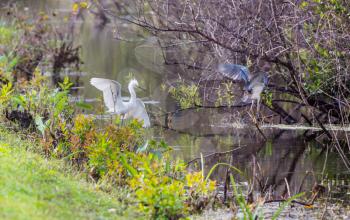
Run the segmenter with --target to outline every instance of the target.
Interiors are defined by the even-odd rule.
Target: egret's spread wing
[[[111,112],[115,112],[117,107],[116,106],[118,99],[121,99],[121,85],[117,81],[101,78],[92,78],[90,81],[91,85],[92,85],[103,92],[104,103]]]
[[[135,118],[141,121],[143,121],[143,127],[149,127],[150,125],[150,120],[148,115],[144,104],[140,99],[136,99],[133,103],[130,104],[128,113],[126,114],[126,118]]]
[[[134,117],[139,119],[143,121],[143,127],[150,127],[150,120],[148,114],[146,110],[145,105],[140,99],[137,99],[136,101],[137,111]]]
[[[234,80],[244,80],[246,84],[247,83],[249,82],[250,75],[249,70],[245,66],[234,64],[220,64],[218,67],[219,72],[220,72],[225,76]]]

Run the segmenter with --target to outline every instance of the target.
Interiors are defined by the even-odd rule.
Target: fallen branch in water
[[[175,114],[185,111],[190,110],[207,109],[225,109],[238,108],[245,107],[251,105],[251,103],[241,103],[243,104],[229,105],[225,105],[213,106],[197,105],[192,107],[186,108],[178,109],[174,111],[169,112],[165,112],[161,114],[154,114],[159,117],[172,115]]]
[[[294,200],[291,201],[291,203],[302,205],[308,207],[313,206],[316,199],[317,197],[318,199],[319,195],[324,193],[326,189],[325,187],[319,184],[315,184],[313,187],[312,192],[313,194],[310,202],[305,202]],[[264,202],[264,204],[276,202],[287,202],[287,199],[277,199],[275,200],[269,200]]]
[[[234,152],[235,151],[240,149],[241,148],[243,147],[241,146],[237,148],[235,148],[235,149],[223,152],[216,152],[203,156],[203,158],[207,158],[208,157],[222,155]],[[195,158],[189,161],[186,165],[187,166],[196,161],[196,160],[200,160],[201,158],[202,157],[199,157]]]

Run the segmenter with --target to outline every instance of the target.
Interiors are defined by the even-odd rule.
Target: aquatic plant
[[[173,98],[179,102],[181,108],[185,109],[188,108],[196,106],[199,106],[201,103],[201,99],[199,95],[199,91],[198,86],[194,85],[196,84],[187,85],[182,83],[175,87],[171,87],[169,88],[169,92],[173,97]]]
[[[217,98],[214,104],[216,105],[214,106],[221,106],[225,104],[229,105],[228,106],[232,105],[235,97],[232,93],[233,85],[232,81],[227,83],[223,83],[223,88],[220,87],[217,91]]]

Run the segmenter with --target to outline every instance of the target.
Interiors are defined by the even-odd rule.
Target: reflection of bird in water
[[[268,78],[267,73],[263,72],[259,72],[259,73],[253,76],[250,73],[247,67],[241,65],[233,64],[220,64],[218,68],[221,73],[225,76],[231,79],[236,80],[242,80],[246,83],[244,87],[245,93],[242,99],[243,102],[251,102],[253,107],[254,101],[255,99],[257,103],[257,110],[259,110],[260,98],[261,94],[268,82]]]
[[[131,118],[135,118],[143,122],[143,127],[150,127],[150,122],[149,117],[146,111],[144,103],[137,97],[134,88],[134,87],[139,85],[136,79],[132,79],[129,83],[128,87],[130,94],[130,101],[123,101],[121,95],[121,85],[119,82],[112,80],[100,78],[92,78],[90,81],[91,85],[102,91],[103,93],[104,102],[108,109],[108,112],[123,115],[125,119]]]

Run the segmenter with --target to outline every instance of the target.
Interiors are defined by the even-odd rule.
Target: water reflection
[[[218,162],[228,162],[242,171],[249,177],[255,177],[254,184],[255,190],[266,193],[271,192],[272,197],[277,198],[285,196],[289,193],[294,194],[305,191],[310,191],[316,183],[331,187],[337,183],[342,183],[348,186],[349,174],[350,174],[334,149],[328,149],[315,141],[307,142],[303,140],[295,138],[299,134],[290,131],[286,132],[281,138],[270,141],[257,143],[254,138],[251,139],[246,137],[242,139],[231,135],[225,136],[200,137],[168,131],[163,134],[167,139],[175,148],[174,156],[183,158],[187,161],[197,157],[201,154],[206,155],[213,155],[205,158],[205,166],[207,171]],[[226,176],[226,168],[221,166],[213,175],[214,178],[224,183]],[[246,182],[247,180],[240,175],[235,175],[238,181]],[[221,155],[212,154],[216,152],[226,152],[234,149],[235,150],[229,153]],[[349,191],[348,187],[342,190]],[[197,162],[201,162],[198,158]],[[349,196],[344,194],[342,196]]]

